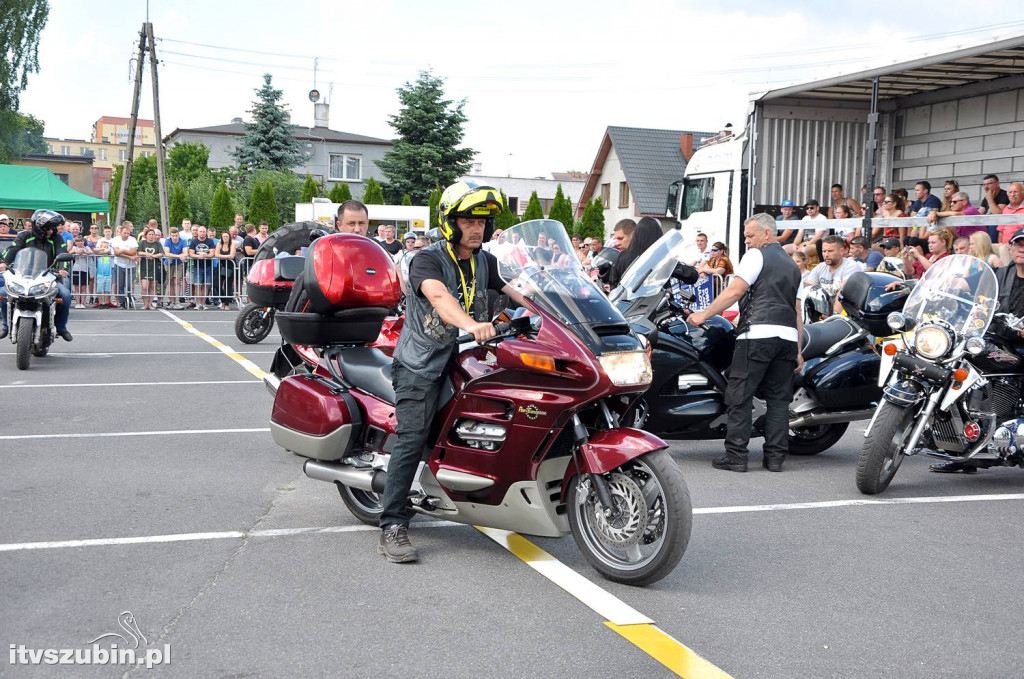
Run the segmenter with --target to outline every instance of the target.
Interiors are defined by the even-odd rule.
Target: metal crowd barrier
[[[76,308],[93,308],[116,307],[133,309],[157,306],[172,309],[197,308],[218,308],[222,303],[240,308],[248,302],[245,296],[245,278],[254,258],[243,258],[234,260],[192,259],[185,261],[169,257],[150,259],[138,256],[130,258],[90,254],[75,254],[71,267],[70,283],[73,301]]]

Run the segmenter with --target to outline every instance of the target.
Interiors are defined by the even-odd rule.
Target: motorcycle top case
[[[276,393],[272,411],[270,427],[275,442],[282,447],[298,455],[319,460],[336,460],[349,456],[354,448],[358,447],[362,437],[363,417],[358,403],[344,387],[326,378],[315,375],[293,375],[282,380]]]
[[[282,257],[264,259],[256,262],[252,265],[247,276],[246,292],[251,301],[261,306],[282,306],[286,303],[296,276],[301,272],[305,262],[304,256],[287,255]]]
[[[310,305],[309,310],[321,314],[331,314],[339,310],[361,307],[395,307],[401,299],[400,277],[392,258],[375,240],[354,234],[333,234],[316,239],[307,252],[304,276],[304,285],[309,296]]]
[[[885,290],[885,286],[899,279],[889,274],[878,272],[857,272],[849,277],[844,285],[839,297],[839,301],[849,317],[861,325],[871,334],[877,337],[884,337],[894,333],[885,321],[889,313],[902,310],[910,291],[904,286],[892,291]]]

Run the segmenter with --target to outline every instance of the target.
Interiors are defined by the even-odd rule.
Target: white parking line
[[[888,505],[949,503],[962,502],[974,502],[1024,500],[1024,493],[1012,494],[970,495],[918,497],[875,499],[857,499],[815,502],[760,505],[699,508],[693,510],[693,514],[719,514],[814,509],[825,509],[838,507]]]
[[[219,354],[224,352],[218,351],[204,351],[197,350],[193,351],[164,351],[102,352],[60,353],[54,353],[48,354],[49,356],[65,358],[108,358],[112,357],[136,355],[157,357],[167,355],[186,355]],[[277,350],[260,350],[252,351],[243,349],[236,353],[245,354],[274,354]],[[15,352],[0,352],[0,355],[14,355]]]
[[[252,379],[242,380],[200,381],[181,381],[147,382],[101,383],[69,383],[47,384],[22,384],[0,385],[0,389],[29,388],[58,388],[85,387],[89,388],[98,387],[122,387],[145,386],[176,386],[180,385],[187,386],[236,384],[263,384],[260,380]]]
[[[76,333],[75,338],[82,337],[175,337],[180,338],[184,336],[179,332],[177,333]],[[211,337],[221,337],[236,338],[237,336],[233,334],[212,334]],[[279,337],[281,336],[272,334],[267,337]]]
[[[253,433],[264,433],[269,432],[270,428],[235,428],[231,429],[168,430],[156,431],[115,432],[93,433],[65,433],[18,435],[6,435],[0,436],[0,440],[58,439],[68,438],[73,439],[148,436],[181,435],[191,435]]]

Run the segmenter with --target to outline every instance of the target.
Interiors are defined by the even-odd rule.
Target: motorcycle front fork
[[[917,422],[909,438],[903,443],[903,453],[909,455],[915,454],[917,443],[925,429],[931,421],[931,417],[935,409],[939,403],[944,392],[944,389],[935,389],[929,395],[925,406],[918,416]]]

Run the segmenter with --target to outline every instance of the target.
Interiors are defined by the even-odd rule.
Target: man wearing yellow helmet
[[[443,193],[438,210],[439,227],[445,239],[420,251],[411,261],[409,275],[411,293],[407,296],[405,321],[394,353],[393,384],[395,391],[398,442],[392,452],[382,501],[381,530],[378,552],[394,563],[416,561],[418,556],[408,537],[408,525],[413,513],[407,500],[437,406],[438,399],[456,354],[459,330],[472,334],[478,343],[495,336],[487,305],[487,289],[505,293],[517,304],[523,304],[523,296],[499,278],[497,258],[481,249],[493,232],[493,220],[502,208],[499,191],[492,187],[466,181],[454,184]]]

